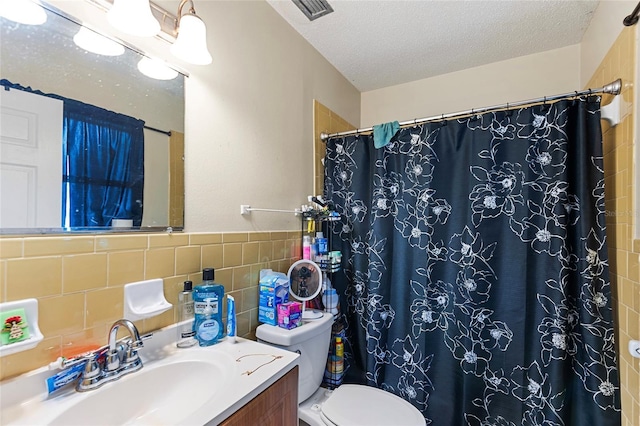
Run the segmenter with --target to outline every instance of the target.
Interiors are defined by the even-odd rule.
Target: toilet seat
[[[396,426],[405,425],[410,426],[425,425],[426,421],[418,409],[403,399],[395,395],[377,388],[361,385],[355,385],[343,384],[334,390],[327,400],[322,405],[320,416],[323,422],[329,426],[340,425],[357,426],[392,425]]]

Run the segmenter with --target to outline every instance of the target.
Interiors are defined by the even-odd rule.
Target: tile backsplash
[[[165,298],[175,306],[161,315],[135,322],[141,333],[149,332],[176,322],[177,295],[182,289],[182,283],[189,278],[196,286],[201,280],[202,267],[213,267],[216,271],[215,281],[225,286],[225,292],[234,296],[237,308],[238,335],[253,338],[257,325],[258,285],[260,269],[268,268],[284,272],[300,257],[301,232],[289,231],[272,232],[206,233],[140,234],[111,234],[107,235],[2,237],[0,241],[0,303],[28,298],[37,298],[39,303],[39,326],[45,338],[36,348],[0,358],[0,380],[11,377],[46,365],[60,356],[71,354],[89,346],[106,344],[108,330],[112,323],[123,316],[123,289],[125,284],[147,279],[163,278]]]

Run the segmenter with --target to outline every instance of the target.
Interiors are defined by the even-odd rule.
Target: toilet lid
[[[344,384],[335,389],[331,395],[322,406],[322,414],[332,423],[338,425],[360,426],[389,425],[403,425],[412,426],[425,425],[426,421],[420,412],[411,404],[399,397],[388,392],[372,387],[360,385],[352,385]]]

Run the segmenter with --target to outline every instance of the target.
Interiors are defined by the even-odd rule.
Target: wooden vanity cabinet
[[[273,426],[298,426],[298,365],[236,412],[220,424],[223,426],[246,426],[250,425]]]

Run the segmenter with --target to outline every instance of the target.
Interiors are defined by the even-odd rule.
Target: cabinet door
[[[285,375],[239,410],[220,424],[224,426],[236,426],[258,425],[265,426],[298,426],[298,367],[296,366]]]

